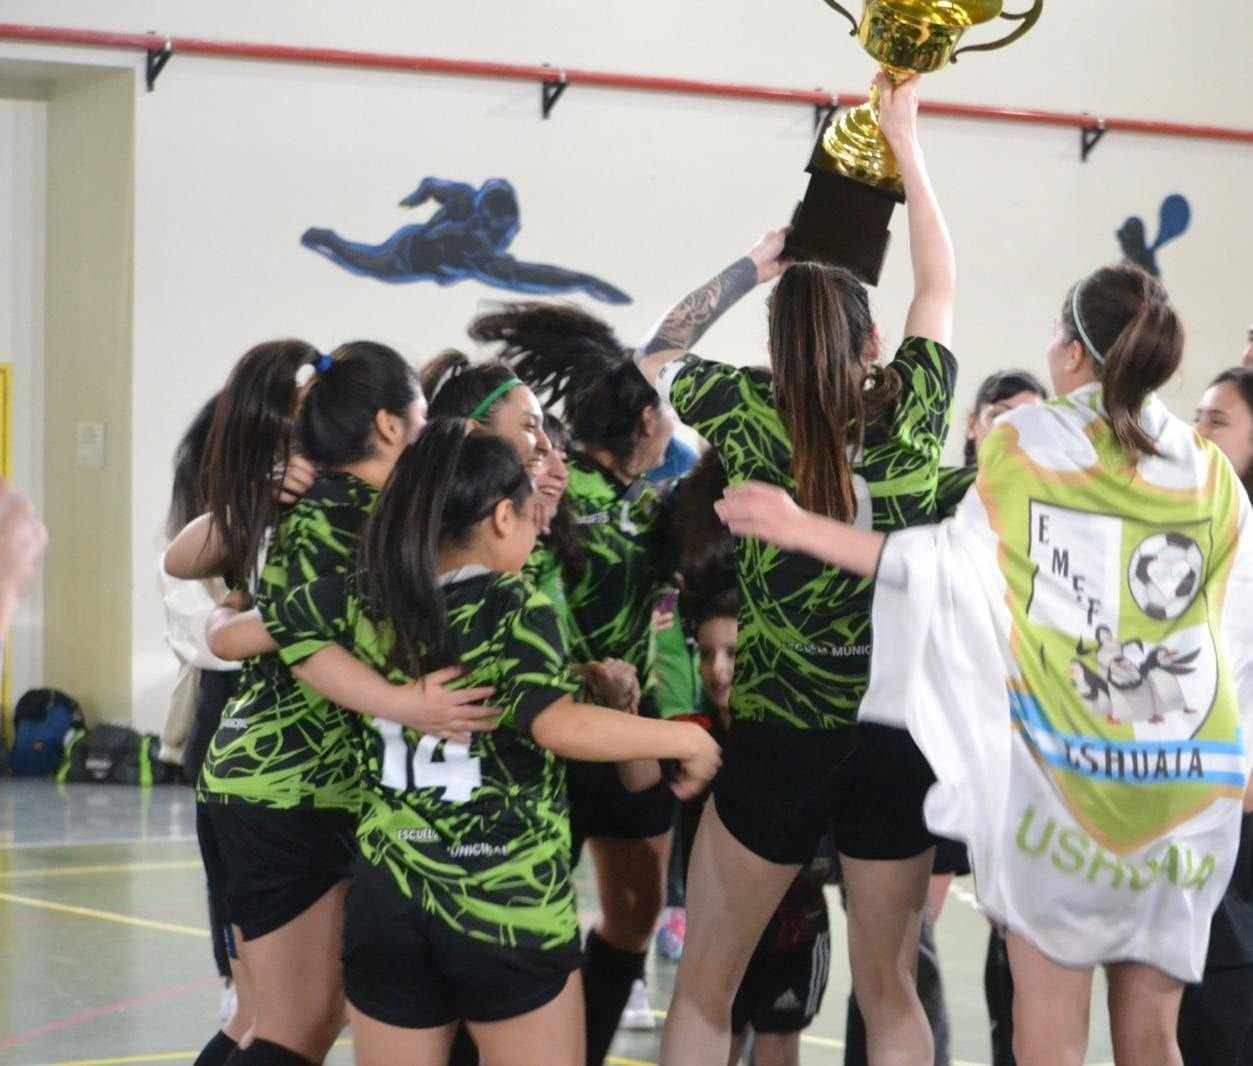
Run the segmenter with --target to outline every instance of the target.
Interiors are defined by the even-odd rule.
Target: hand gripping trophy
[[[812,177],[804,200],[797,209],[786,255],[795,259],[815,259],[845,266],[873,285],[878,281],[889,241],[888,224],[896,203],[904,202],[900,174],[891,150],[877,122],[877,91],[873,90],[869,102],[827,120],[807,168]],[[941,69],[963,52],[997,50],[1025,35],[1042,14],[1044,0],[1036,0],[1026,13],[1004,13],[1001,0],[866,0],[860,22],[836,0],[824,1],[849,20],[863,47],[893,81]],[[998,17],[1019,23],[1013,31],[999,40],[957,48],[965,30]]]

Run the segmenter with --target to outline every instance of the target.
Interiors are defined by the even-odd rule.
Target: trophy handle
[[[848,19],[852,27],[850,36],[856,36],[859,30],[859,25],[857,20],[848,10],[835,0],[824,0],[828,5]],[[1042,3],[1042,0],[1037,0],[1038,3]]]
[[[1030,10],[1020,13],[1012,13],[1002,12],[1000,17],[1012,21],[1017,21],[1021,23],[1014,31],[1001,39],[985,43],[967,46],[956,50],[950,60],[954,63],[963,52],[996,50],[1012,43],[1031,30],[1042,13],[1044,0],[1035,0]],[[831,4],[833,0],[826,0]]]

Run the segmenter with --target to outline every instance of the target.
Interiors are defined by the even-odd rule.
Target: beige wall
[[[132,578],[131,569],[131,422],[134,130],[134,80],[130,72],[102,74],[53,84],[48,105],[44,491],[47,526],[55,532],[50,544],[45,583],[46,681],[78,697],[92,721],[131,719]],[[76,426],[85,422],[106,426],[104,463],[101,469],[82,468],[77,461]]]
[[[43,389],[44,261],[46,176],[45,153],[47,104],[41,100],[0,99],[0,246],[6,253],[0,256],[0,362],[11,364],[13,386],[10,465],[11,483],[29,496],[42,513]],[[13,701],[29,688],[40,685],[43,674],[42,584],[38,584],[9,632],[8,685]],[[0,93],[7,96],[18,87],[0,77]]]

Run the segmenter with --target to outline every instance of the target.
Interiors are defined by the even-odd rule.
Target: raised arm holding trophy
[[[872,89],[868,102],[829,119],[820,134],[807,170],[812,175],[806,195],[796,213],[786,255],[792,259],[811,259],[844,265],[870,284],[877,284],[889,242],[888,224],[896,204],[905,200],[897,163],[878,123],[877,90]],[[1042,13],[1044,0],[1036,0],[1026,13],[1003,12],[1001,0],[866,0],[860,22],[836,0],[824,1],[847,18],[866,52],[879,63],[882,71],[892,82],[941,69],[963,52],[994,50],[1013,42],[1030,30]],[[967,29],[998,17],[1019,23],[1006,37],[986,43],[957,47]]]

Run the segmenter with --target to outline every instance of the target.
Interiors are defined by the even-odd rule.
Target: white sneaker
[[[657,1024],[656,1019],[652,1012],[646,982],[642,979],[638,979],[633,984],[629,998],[621,1018],[619,1028],[630,1031],[655,1031]]]
[[[236,1013],[238,1000],[236,990],[231,979],[227,977],[220,1001],[219,1010],[219,1020],[223,1026],[227,1025]]]

